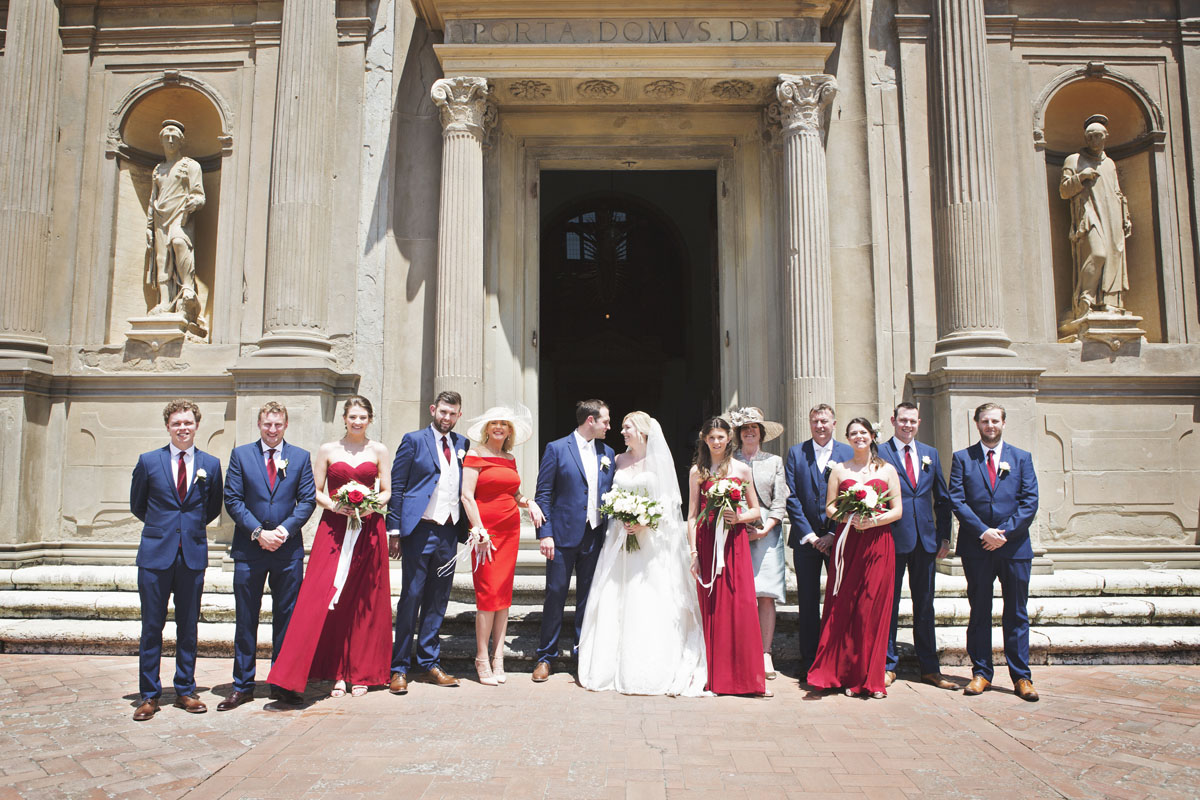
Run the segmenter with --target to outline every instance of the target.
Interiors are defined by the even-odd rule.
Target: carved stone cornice
[[[492,98],[487,79],[480,77],[461,76],[439,79],[432,85],[431,98],[439,110],[444,134],[468,133],[480,142],[484,141],[490,128],[494,125],[497,115],[496,106]]]
[[[781,126],[784,136],[803,134],[821,135],[823,127],[825,110],[836,94],[837,86],[835,77],[827,74],[813,75],[799,75],[781,74],[778,80],[776,95],[778,102],[770,104],[767,109],[768,118]]]

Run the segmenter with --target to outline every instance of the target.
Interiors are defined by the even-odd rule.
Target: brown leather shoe
[[[246,692],[240,691],[235,691],[217,705],[217,712],[232,710],[243,704],[250,702],[254,699],[254,695],[253,691]]]
[[[457,678],[448,674],[439,666],[434,666],[424,675],[424,680],[444,687],[456,687],[460,684]]]
[[[178,695],[173,705],[186,711],[193,714],[204,713],[207,711],[207,707],[196,695]]]
[[[408,687],[406,675],[402,673],[394,672],[391,676],[388,689],[392,694],[401,695],[408,693]]]
[[[953,690],[959,687],[955,684],[948,680],[939,672],[922,674],[921,678],[922,682],[936,687],[942,689]]]
[[[990,681],[979,675],[974,675],[964,690],[964,694],[970,696],[981,695],[990,685]]]
[[[1015,682],[1014,689],[1015,693],[1024,700],[1031,702],[1038,702],[1039,696],[1031,681],[1027,679],[1020,679]]]
[[[532,682],[545,682],[549,677],[551,673],[550,663],[546,661],[539,661],[533,672],[532,677]]]
[[[133,715],[133,720],[138,721],[145,721],[150,719],[156,714],[159,709],[159,697],[153,697],[145,700],[138,706]]]
[[[893,671],[885,671],[885,687],[889,687],[892,686],[896,678],[896,673]]]

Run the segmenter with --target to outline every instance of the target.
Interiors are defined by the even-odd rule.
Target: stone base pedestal
[[[1114,352],[1120,350],[1127,342],[1141,342],[1147,333],[1139,327],[1144,318],[1125,312],[1092,310],[1082,317],[1062,322],[1059,327],[1060,343],[1097,341],[1105,344]]]
[[[1045,552],[1040,548],[1035,548],[1035,555],[1032,561],[1031,570],[1033,575],[1049,575],[1054,573],[1054,560],[1043,554],[1038,554]],[[940,574],[961,576],[965,574],[962,565],[961,557],[953,556],[936,561],[935,569]]]
[[[157,351],[163,346],[174,341],[184,339],[188,332],[188,321],[183,314],[170,313],[158,315],[128,318],[130,328],[126,333],[126,339],[144,343],[153,351]]]

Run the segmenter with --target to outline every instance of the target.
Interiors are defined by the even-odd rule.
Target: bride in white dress
[[[611,690],[634,695],[703,695],[707,678],[705,648],[695,581],[689,572],[690,560],[674,463],[658,422],[644,412],[636,411],[625,416],[621,430],[629,450],[617,456],[613,487],[643,492],[662,504],[663,516],[656,530],[634,526],[633,531],[611,518],[585,609],[578,655],[578,680],[582,686],[593,691]],[[641,549],[626,551],[626,537],[636,534]]]

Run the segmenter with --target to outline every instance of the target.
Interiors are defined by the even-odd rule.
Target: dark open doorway
[[[607,443],[620,453],[625,448],[619,431],[622,417],[631,410],[644,410],[659,420],[682,472],[690,461],[698,429],[705,417],[719,411],[716,175],[710,171],[542,171],[541,180],[539,399],[539,448],[575,428],[574,403],[594,396],[609,403],[613,419]]]

